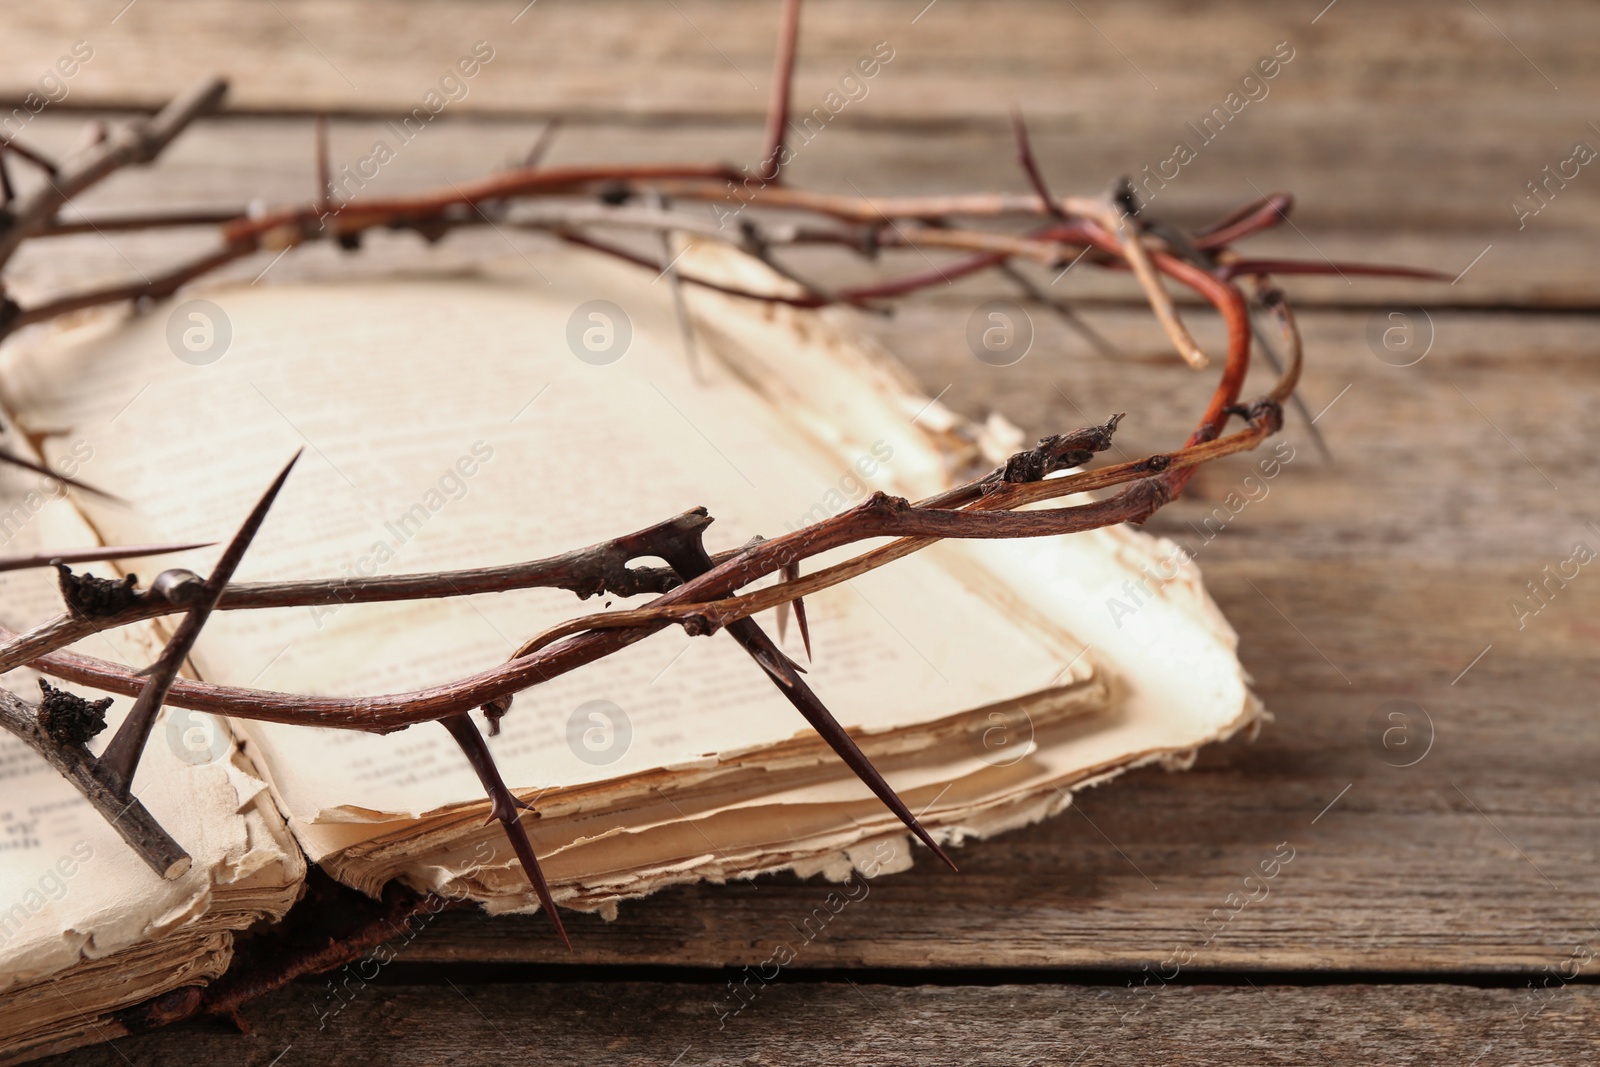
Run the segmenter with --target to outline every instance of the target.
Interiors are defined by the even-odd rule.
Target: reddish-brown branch
[[[425,721],[442,720],[473,765],[544,906],[560,930],[560,921],[510,797],[468,712],[481,705],[503,715],[514,693],[600,659],[673,624],[697,634],[727,629],[854,771],[936,852],[939,848],[750,616],[806,596],[945,538],[1015,538],[1073,533],[1145,518],[1179,493],[1200,464],[1254,446],[1281,426],[1281,402],[1292,394],[1301,366],[1299,339],[1289,307],[1262,276],[1268,273],[1347,273],[1436,278],[1431,272],[1240,258],[1227,245],[1284,220],[1293,200],[1276,193],[1191,235],[1144,215],[1135,223],[1126,197],[1057,197],[1048,189],[1017,115],[1018,157],[1033,193],[868,198],[817,193],[781,185],[800,0],[785,0],[765,142],[768,153],[753,181],[734,167],[711,163],[542,167],[553,122],[521,168],[413,196],[341,201],[330,177],[326,121],[316,127],[317,194],[310,203],[252,215],[239,211],[174,211],[74,222],[57,216],[71,199],[121,168],[151,161],[190,121],[219,104],[226,85],[206,82],[148,119],[131,123],[59,169],[52,181],[0,216],[0,266],[29,238],[83,232],[219,225],[220,248],[140,282],[61,296],[27,310],[0,296],[0,334],[82,308],[145,297],[161,298],[243,256],[328,239],[352,248],[369,228],[410,229],[429,239],[497,217],[657,271],[661,260],[594,237],[588,230],[610,225],[728,240],[765,260],[797,286],[800,296],[756,292],[685,274],[673,279],[734,296],[806,308],[887,299],[1024,258],[1051,265],[1078,261],[1133,273],[1179,354],[1196,367],[1206,362],[1162,285],[1162,276],[1193,290],[1221,314],[1228,338],[1227,358],[1198,425],[1182,450],[1060,477],[1050,476],[1108,446],[1115,421],[1042,442],[995,472],[915,505],[883,494],[815,525],[711,559],[699,540],[709,518],[701,509],[582,551],[516,566],[366,580],[228,585],[233,566],[270,499],[270,491],[208,579],[170,571],[101,618],[64,616],[20,636],[0,628],[0,671],[22,665],[140,699],[102,760],[45,752],[98,803],[125,794],[155,710],[162,702],[244,718],[385,732]],[[553,585],[580,593],[658,594],[646,607],[576,618],[529,641],[512,660],[461,679],[409,693],[341,699],[277,693],[176,678],[176,669],[210,610],[417,599]],[[772,245],[829,243],[871,257],[882,247],[946,249],[964,254],[943,266],[826,293],[800,280],[771,259]],[[150,677],[64,648],[87,632],[180,611],[189,613]],[[1238,401],[1249,363],[1252,325],[1244,296],[1232,279],[1257,277],[1262,304],[1276,316],[1288,345],[1283,377],[1268,396],[1242,409]],[[885,536],[896,540],[802,578],[801,560]],[[745,215],[732,235],[721,233],[728,203],[810,220],[768,228]],[[956,226],[953,219],[994,220],[1013,216],[1044,220],[1022,234]],[[0,724],[33,742],[43,736],[27,709],[3,704]],[[1110,497],[1044,510],[1018,511],[1024,505],[1114,487]],[[170,855],[155,835],[134,844],[157,869]],[[716,206],[716,226],[681,209],[681,202]],[[667,560],[678,571],[630,565],[647,555]],[[783,581],[755,592],[740,591],[774,573]],[[1235,414],[1249,426],[1224,437]]]
[[[880,537],[999,538],[1057,536],[1128,522],[1142,522],[1173,495],[1159,477],[1136,481],[1108,500],[1044,511],[1005,513],[919,509],[900,499],[877,494],[858,507],[792,535],[805,534],[803,547],[779,538],[751,548],[699,578],[662,596],[654,604],[700,603],[781,568],[797,557],[813,555],[861,540]],[[459,681],[408,693],[366,697],[330,698],[245,689],[183,679],[173,682],[168,704],[251,719],[384,732],[460,713],[548,680],[624,648],[666,626],[667,622],[582,635]],[[127,668],[61,650],[32,661],[44,673],[132,696],[143,681]]]
[[[757,176],[765,182],[779,182],[787,153],[786,142],[795,59],[798,45],[801,0],[784,0],[780,26],[765,136],[766,153],[758,167]]]
[[[281,247],[319,236],[324,229],[339,235],[352,235],[366,230],[445,217],[452,208],[470,208],[482,203],[527,196],[585,192],[600,186],[623,186],[639,182],[661,182],[671,179],[697,179],[726,182],[743,179],[736,169],[720,164],[627,164],[622,165],[519,169],[469,182],[455,183],[449,189],[405,198],[352,200],[325,210],[316,206],[283,209],[229,223],[221,229],[225,243],[256,242],[258,247]]]
[[[61,298],[22,311],[10,324],[11,329],[49,320],[86,308],[142,298],[160,299],[170,295],[190,281],[211,273],[229,263],[252,253],[254,249],[241,243],[227,246],[144,281],[113,286]],[[0,323],[0,337],[9,331]]]

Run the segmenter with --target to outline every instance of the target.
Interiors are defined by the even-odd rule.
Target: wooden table
[[[1210,466],[1149,528],[1191,544],[1274,719],[1259,736],[1206,750],[1189,774],[1145,770],[1086,794],[1062,817],[962,849],[959,877],[928,865],[874,882],[868,904],[842,914],[756,1002],[718,1029],[726,987],[823,896],[824,886],[787,877],[678,889],[624,907],[618,921],[569,916],[576,955],[562,952],[543,920],[440,916],[332,1026],[317,1028],[318,980],[294,985],[255,1004],[249,1037],[196,1024],[59,1058],[62,1064],[436,1062],[730,1063],[735,1062],[1557,1062],[1587,1051],[1600,1008],[1591,957],[1600,943],[1600,733],[1593,723],[1600,578],[1591,564],[1521,619],[1511,605],[1581,543],[1600,550],[1591,406],[1600,402],[1591,265],[1600,212],[1600,170],[1585,166],[1520,223],[1512,201],[1584,143],[1600,146],[1600,8],[1574,2],[1104,3],[815,0],[806,10],[796,105],[807,109],[880,40],[895,52],[869,90],[797,156],[795,181],[841,191],[1021,190],[1005,113],[1020,103],[1054,187],[1086,193],[1161,160],[1280,41],[1295,57],[1157,197],[1151,211],[1193,225],[1270,189],[1297,193],[1295,223],[1252,244],[1265,253],[1411,263],[1461,275],[1452,285],[1290,278],[1308,344],[1303,396],[1335,458],[1320,459],[1299,416],[1286,429],[1296,458],[1210,542],[1194,530],[1252,470],[1250,456]],[[479,39],[496,54],[459,100],[372,181],[373,193],[443,184],[515,159],[552,115],[566,123],[550,159],[756,158],[776,5],[677,0],[669,5],[506,0],[196,2],[57,0],[4,15],[0,94],[17,99],[75,39],[94,45],[66,100],[32,121],[28,137],[45,148],[72,143],[90,111],[152,105],[213,69],[233,75],[232,112],[197,126],[153,169],[121,176],[90,199],[102,208],[307,199],[312,193],[311,114],[332,112],[335,161],[357,159]],[[1132,412],[1119,442],[1131,455],[1178,441],[1210,380],[1178,366],[1125,280],[1074,271],[1054,285],[1122,350],[1103,358],[1037,305],[1035,352],[1009,369],[979,364],[962,341],[966,316],[979,301],[1008,293],[997,276],[928,291],[889,320],[862,323],[911,365],[924,388],[971,416],[1000,410],[1032,433],[1058,430],[1117,409]],[[174,256],[182,240],[88,236],[29,250],[20,265],[28,292]],[[500,236],[480,233],[425,250],[408,237],[377,241],[359,258],[313,248],[272,267],[274,280],[506,255]],[[1208,943],[1204,923],[1282,841],[1295,851],[1266,898],[1234,915]],[[1368,344],[1410,304],[1431,348],[1413,365]],[[1160,966],[1181,947],[1194,951],[1185,967]]]

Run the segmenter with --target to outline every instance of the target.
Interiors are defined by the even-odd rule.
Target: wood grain
[[[1389,260],[1463,275],[1453,286],[1396,285],[1335,278],[1297,281],[1301,299],[1370,305],[1386,301],[1595,309],[1588,271],[1600,210],[1600,185],[1586,174],[1545,186],[1546,207],[1521,221],[1512,203],[1571,154],[1576,141],[1600,144],[1591,107],[1600,78],[1583,47],[1600,16],[1591,5],[1558,1],[1516,18],[1446,0],[1383,8],[1346,2],[1315,19],[1323,4],[1087,4],[1072,10],[1030,0],[985,4],[940,0],[913,22],[922,2],[821,0],[806,7],[795,112],[806,112],[876,40],[895,41],[896,57],[813,139],[796,138],[795,180],[844,193],[1026,187],[1014,163],[1008,110],[1022,106],[1046,172],[1057,189],[1093,192],[1123,173],[1142,178],[1183,140],[1198,153],[1170,182],[1146,184],[1153,211],[1181,222],[1201,222],[1267,190],[1292,189],[1299,198],[1295,225],[1254,244],[1263,254]],[[373,195],[472,177],[521,155],[549,116],[568,121],[550,160],[706,158],[750,162],[758,154],[776,5],[689,0],[671,5],[538,3],[525,11],[511,0],[427,0],[401,5],[362,0],[137,0],[75,0],[11,12],[0,40],[0,96],[19,102],[74,40],[91,40],[96,54],[64,86],[66,97],[10,133],[57,148],[80,136],[81,108],[152,106],[217,69],[231,76],[236,114],[301,116],[205,126],[151,172],[120,177],[106,198],[147,207],[197,195],[211,203],[305,200],[312,188],[310,117],[321,109],[356,118],[335,125],[333,163],[356,163],[382,138],[398,155],[368,188]],[[447,67],[480,38],[498,43],[496,56],[415,140],[402,146],[386,124],[413,110]],[[1295,50],[1262,99],[1249,104],[1207,143],[1190,131],[1278,41]],[[1129,295],[1123,282],[1078,271],[1062,288],[1078,296]]]
[[[1471,128],[1512,114],[1521,120],[1586,122],[1598,80],[1588,43],[1600,32],[1600,13],[1580,0],[1555,0],[1518,12],[1432,0],[1388,7],[1347,0],[1317,17],[1327,3],[1238,0],[1200,5],[1164,0],[1117,4],[1092,0],[1065,9],[1047,0],[812,0],[804,9],[795,94],[797,108],[808,111],[879,40],[896,51],[862,103],[871,120],[941,125],[1004,117],[1014,101],[1042,120],[1109,131],[1130,111],[1161,111],[1178,127],[1220,102],[1259,57],[1286,40],[1296,53],[1267,96],[1285,130],[1295,129],[1289,110],[1318,121],[1298,137],[1334,145],[1325,123],[1388,115],[1398,105],[1423,102],[1437,109],[1440,139],[1477,136]],[[187,0],[66,0],[10,11],[0,54],[0,93],[18,99],[74,41],[89,41],[95,54],[70,81],[65,105],[153,104],[214,69],[232,73],[237,106],[255,110],[408,111],[477,40],[489,42],[496,54],[453,109],[483,113],[617,117],[638,124],[662,118],[760,119],[764,112],[780,5],[732,0],[677,0],[667,5],[556,0]]]
[[[1252,243],[1262,254],[1394,261],[1464,273],[1453,286],[1291,278],[1309,355],[1302,395],[1337,458],[1320,460],[1298,416],[1283,435],[1295,457],[1267,481],[1246,455],[1209,468],[1149,528],[1192,547],[1275,719],[1257,739],[1207,749],[1189,774],[1142,771],[1082,796],[1076,811],[958,852],[959,877],[927,864],[883,879],[800,950],[789,975],[719,1033],[714,1005],[726,986],[665,971],[650,983],[545,981],[573,962],[614,978],[639,965],[714,968],[760,964],[812,913],[828,887],[787,877],[681,888],[624,907],[617,923],[573,915],[574,956],[560,950],[542,920],[447,914],[403,949],[400,984],[366,991],[327,1029],[316,1026],[322,986],[297,985],[262,1002],[249,1039],[195,1027],[66,1056],[60,1063],[164,1062],[196,1054],[233,1062],[339,1062],[379,1053],[397,1063],[579,1059],[615,1062],[969,1062],[976,1047],[1023,1062],[1132,1062],[1552,1062],[1578,1056],[1595,1024],[1596,987],[1558,983],[1548,1002],[1527,990],[1600,936],[1600,740],[1592,726],[1600,581],[1585,568],[1521,628],[1510,603],[1581,540],[1600,549],[1589,413],[1600,400],[1593,275],[1600,186],[1585,170],[1520,230],[1509,202],[1579,140],[1597,143],[1594,5],[1231,3],[852,3],[812,0],[806,9],[796,101],[818,100],[865,48],[889,39],[895,60],[796,160],[794,180],[836,191],[1020,189],[1005,115],[1020,100],[1054,186],[1084,192],[1153,163],[1278,40],[1298,50],[1265,99],[1251,105],[1153,203],[1158,214],[1195,224],[1267,189],[1297,193],[1296,225]],[[201,124],[154,168],[119,176],[85,203],[96,210],[303,200],[312,192],[310,114],[333,110],[334,162],[357,160],[475,39],[492,40],[497,58],[369,187],[373,195],[458,181],[518,158],[551,115],[568,119],[551,160],[755,157],[777,5],[601,3],[521,2],[193,2],[103,0],[71,0],[9,13],[0,42],[0,95],[19,96],[72,40],[96,45],[65,101],[28,125],[28,142],[61,151],[82,135],[83,109],[147,107],[216,68],[233,76],[235,114]],[[1036,345],[1019,365],[993,369],[966,351],[964,325],[979,301],[1013,294],[995,277],[938,289],[860,327],[906,360],[927,392],[977,418],[996,410],[1040,435],[1128,410],[1118,445],[1132,455],[1177,441],[1211,379],[1179,367],[1125,279],[1074,270],[1055,283],[1122,352],[1098,357],[1041,307],[1029,307]],[[432,246],[380,234],[355,258],[317,247],[270,265],[264,283],[539,256],[540,237],[481,231]],[[202,234],[83,236],[29,248],[15,266],[24,298],[148,268],[210,241]],[[1389,366],[1368,341],[1405,304],[1425,304],[1433,345],[1415,366]],[[1220,921],[1247,874],[1285,841],[1296,850],[1263,899]],[[1420,759],[1381,742],[1393,701],[1409,701]],[[1184,949],[1184,978],[1149,997],[1126,987]],[[1504,988],[1368,982],[1416,975],[1484,977]],[[1288,973],[1312,972],[1349,985],[1283,985]],[[1242,973],[1259,987],[1180,984]],[[1215,347],[1215,322],[1196,313],[1197,336]],[[241,262],[230,276],[249,281],[270,263]],[[930,966],[954,984],[915,986]],[[1106,986],[1080,968],[1124,972]],[[1257,497],[1230,515],[1229,492]]]
[[[1480,989],[1446,985],[1259,986],[1101,985],[899,986],[840,980],[819,983],[752,980],[743,1011],[722,1019],[733,1003],[729,976],[700,983],[556,981],[496,984],[395,985],[361,988],[321,1030],[313,1024],[332,995],[320,985],[296,984],[256,1003],[250,1036],[195,1025],[90,1049],[52,1062],[130,1067],[189,1061],[260,1067],[278,1064],[374,1062],[375,1048],[394,1067],[442,1064],[867,1064],[964,1065],[978,1062],[1195,1065],[1345,1063],[1501,1065],[1578,1062],[1588,1054],[1600,1015],[1600,990],[1586,984]]]

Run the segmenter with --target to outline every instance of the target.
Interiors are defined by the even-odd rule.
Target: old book
[[[1020,444],[1000,420],[975,427],[919,392],[888,355],[850,333],[848,319],[685,289],[694,342],[687,352],[668,281],[568,249],[466,276],[219,288],[136,317],[90,316],[15,352],[0,370],[5,405],[54,463],[88,441],[80,475],[116,488],[134,507],[73,495],[74,514],[107,543],[224,538],[290,452],[308,450],[238,572],[239,580],[389,574],[513,562],[576,548],[704,504],[715,518],[706,539],[713,552],[804,525],[858,502],[874,487],[917,499],[992,465]],[[808,599],[815,656],[808,680],[925,824],[949,843],[996,832],[1062,810],[1074,789],[1151,760],[1181,767],[1197,746],[1251,725],[1261,713],[1234,654],[1234,637],[1189,567],[1155,588],[1132,619],[1107,613],[1105,602],[1172,554],[1153,538],[1122,528],[1041,541],[944,543]],[[539,812],[524,821],[561,905],[611,914],[619,902],[673,883],[787,869],[836,877],[908,867],[914,851],[900,825],[838,761],[733,641],[668,631],[521,695],[490,745],[509,785]],[[240,721],[228,724],[305,856],[346,884],[375,895],[391,879],[417,890],[478,899],[491,911],[528,911],[537,903],[488,809],[477,780],[443,729],[431,723],[387,736]],[[494,665],[545,626],[603,606],[540,589],[417,603],[218,613],[193,656],[203,678],[293,692],[360,695],[409,691]],[[681,269],[754,287],[787,285],[756,262],[713,247],[689,248]],[[92,966],[58,950],[59,964],[29,972],[21,982]],[[198,552],[158,563],[206,571],[212,554]],[[0,808],[33,787],[0,782]],[[139,787],[168,771],[147,755]],[[138,894],[105,888],[131,909]],[[792,627],[786,650],[805,660]]]
[[[105,1017],[115,1010],[223,973],[229,964],[234,931],[284,915],[300,891],[306,865],[260,778],[242,755],[224,724],[172,716],[148,746],[135,790],[140,800],[185,847],[195,862],[181,878],[165,882],[148,868],[73,788],[21,741],[0,733],[0,1064],[115,1036]],[[0,536],[5,554],[97,544],[95,532],[61,492],[59,484],[9,466],[0,472]],[[0,573],[0,623],[13,628],[57,613],[61,607],[53,570]],[[153,628],[146,625],[80,642],[77,650],[119,661],[145,663],[161,648]],[[23,669],[4,676],[5,687],[37,700],[37,674]],[[56,468],[61,471],[94,452],[78,437],[79,452]],[[109,567],[87,567],[109,577]]]

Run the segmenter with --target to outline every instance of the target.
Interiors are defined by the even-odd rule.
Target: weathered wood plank
[[[1271,188],[1298,192],[1306,236],[1285,235],[1283,245],[1301,254],[1360,252],[1374,231],[1447,229],[1472,236],[1427,265],[1455,274],[1491,243],[1499,246],[1487,261],[1520,296],[1537,289],[1551,231],[1596,228],[1600,188],[1568,164],[1568,180],[1544,173],[1570,159],[1576,141],[1598,143],[1592,106],[1600,80],[1585,45],[1600,28],[1594,6],[1567,1],[1509,14],[1449,2],[1321,10],[1322,4],[1092,4],[1074,9],[1032,0],[976,5],[963,2],[813,0],[806,10],[794,105],[797,116],[825,102],[840,78],[882,39],[895,55],[818,133],[796,136],[796,178],[840,189],[1022,187],[1013,163],[1007,112],[1020,104],[1031,118],[1040,154],[1058,189],[1097,190],[1121,173],[1139,176],[1163,212],[1210,214]],[[250,110],[408,115],[477,39],[491,41],[496,56],[431,123],[438,130],[465,116],[564,117],[576,123],[567,145],[580,147],[585,124],[623,124],[601,136],[628,158],[685,152],[685,138],[655,133],[664,117],[714,124],[694,139],[696,151],[748,162],[758,156],[777,5],[704,0],[671,5],[521,5],[508,0],[209,2],[73,0],[11,13],[0,41],[0,94],[20,101],[76,39],[90,39],[95,55],[54,91],[64,107],[158,103],[215,66],[233,77],[233,106]],[[1200,128],[1260,57],[1280,44],[1292,59],[1224,124]],[[1547,207],[1520,222],[1514,198],[1530,210],[1529,182],[1542,182]],[[909,145],[891,134],[932,127],[938,135]],[[1589,258],[1574,251],[1560,257],[1567,272],[1586,268]],[[1346,230],[1355,241],[1325,247],[1321,233]],[[368,134],[346,147],[352,160],[371,150]],[[1196,153],[1190,162],[1169,163],[1179,141]],[[500,139],[475,129],[480,145]]]
[[[310,983],[288,987],[252,1006],[250,1036],[195,1024],[43,1061],[56,1065],[136,1067],[182,1061],[234,1063],[260,1067],[275,1063],[504,1064],[579,1062],[586,1064],[870,1064],[965,1065],[975,1062],[1113,1064],[1475,1063],[1485,1065],[1574,1062],[1588,1055],[1600,1016],[1600,989],[1553,979],[1548,990],[1431,985],[1298,987],[1117,985],[892,986],[838,982],[751,981],[742,1012],[724,983],[553,982],[475,985],[458,976],[455,984],[352,987],[349,1001],[319,1029],[319,1016],[332,1010],[329,990]]]
[[[1599,143],[1591,107],[1600,79],[1584,48],[1600,17],[1590,4],[1552,3],[1515,15],[1438,2],[1331,10],[1311,23],[1323,5],[1142,3],[1071,8],[1025,0],[983,5],[943,0],[912,23],[923,2],[814,0],[805,15],[795,113],[807,112],[877,40],[891,40],[896,57],[815,136],[796,136],[795,179],[842,191],[1019,188],[1006,114],[1021,103],[1034,127],[1036,148],[1057,189],[1091,192],[1122,173],[1142,177],[1154,211],[1197,222],[1270,188],[1299,195],[1298,226],[1260,244],[1264,251],[1315,257],[1389,259],[1466,275],[1456,287],[1376,287],[1337,279],[1304,283],[1319,299],[1371,301],[1382,291],[1416,301],[1592,306],[1592,235],[1600,220],[1600,183],[1545,174],[1571,157],[1575,141]],[[571,120],[553,159],[708,157],[750,161],[758,154],[776,6],[720,2],[584,7],[547,1],[526,10],[509,0],[435,0],[397,5],[370,0],[269,3],[77,0],[12,13],[0,42],[0,97],[22,98],[73,41],[86,36],[96,53],[68,80],[59,110],[97,104],[155,104],[197,78],[196,56],[234,77],[233,103],[244,110],[361,112],[393,119],[414,109],[447,68],[481,37],[496,44],[496,56],[372,185],[373,193],[456,179],[520,155],[544,116]],[[142,191],[303,199],[309,184],[309,133],[304,122],[274,126],[262,144],[259,126],[230,127],[233,136],[189,142],[178,186],[165,166]],[[1295,57],[1210,141],[1189,128],[1226,99],[1253,61],[1286,40]],[[400,146],[383,121],[343,124],[335,134],[335,163],[359,161],[380,137]],[[7,132],[49,138],[49,108],[36,121],[13,120]],[[1178,140],[1197,152],[1193,162],[1167,166]],[[1536,180],[1548,204],[1519,221],[1540,202],[1525,195]],[[664,117],[693,122],[694,130],[659,128]],[[505,124],[460,121],[494,114],[513,120]]]
[[[878,121],[947,123],[1004,116],[1015,101],[1042,118],[1087,122],[1142,111],[1164,114],[1176,130],[1220,103],[1258,58],[1286,40],[1295,57],[1271,86],[1265,107],[1309,105],[1324,122],[1356,110],[1376,117],[1411,102],[1438,108],[1441,121],[1534,115],[1530,100],[1583,126],[1597,82],[1588,44],[1600,30],[1600,13],[1577,0],[1479,11],[1443,0],[1400,5],[1345,5],[1318,16],[1324,4],[1236,0],[1199,6],[1172,0],[1063,6],[1042,0],[976,3],[971,0],[808,0],[804,17],[795,102],[809,110],[879,41],[889,42],[895,56],[857,106]],[[65,103],[155,103],[216,65],[233,72],[237,105],[255,109],[410,110],[479,39],[494,47],[494,57],[451,109],[521,114],[759,117],[765,109],[779,5],[721,0],[680,0],[670,5],[508,0],[251,0],[67,0],[9,12],[0,57],[0,95],[20,99],[75,41],[88,40],[95,54],[70,81]],[[1465,123],[1441,125],[1440,139],[1471,134]]]

